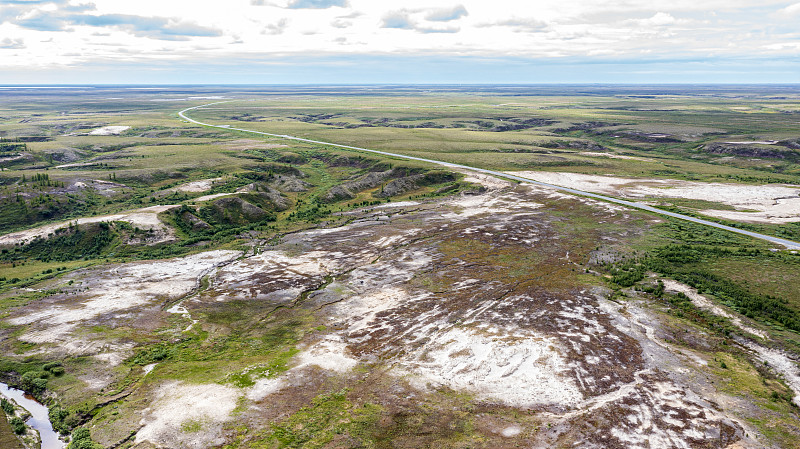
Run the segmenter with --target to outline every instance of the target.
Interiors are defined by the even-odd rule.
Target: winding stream
[[[30,413],[31,417],[25,422],[39,432],[42,442],[41,449],[64,449],[66,444],[60,440],[57,432],[55,432],[49,420],[47,407],[37,402],[23,391],[8,386],[7,384],[0,382],[0,395],[13,400],[20,406]]]

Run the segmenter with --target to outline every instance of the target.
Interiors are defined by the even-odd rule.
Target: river
[[[21,390],[10,387],[4,383],[0,382],[0,395],[13,400],[20,406],[29,412],[32,416],[25,422],[39,432],[42,442],[41,449],[64,449],[66,444],[59,439],[59,435],[54,430],[49,419],[47,407],[39,403]]]

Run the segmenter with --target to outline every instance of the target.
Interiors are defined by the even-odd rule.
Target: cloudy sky
[[[733,0],[594,0],[530,1],[498,0],[408,0],[392,2],[373,0],[133,0],[0,0],[0,83],[488,83],[619,82],[643,83],[726,82],[800,83],[800,2]]]

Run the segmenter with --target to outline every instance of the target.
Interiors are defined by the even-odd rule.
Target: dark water
[[[26,423],[38,431],[41,437],[42,443],[41,449],[64,449],[66,445],[58,437],[58,433],[54,431],[48,417],[48,408],[37,402],[31,397],[20,390],[8,387],[8,385],[0,382],[0,395],[13,400],[19,405],[31,414],[31,418],[28,419]]]

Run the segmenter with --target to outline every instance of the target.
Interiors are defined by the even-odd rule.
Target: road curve
[[[178,112],[178,116],[192,123],[202,126],[281,138],[310,143],[340,148],[429,163],[451,168],[457,168],[491,175],[497,177],[550,188],[572,194],[596,199],[679,219],[704,225],[748,236],[780,245],[793,250],[800,250],[800,243],[784,239],[732,227],[710,221],[697,218],[656,208],[645,204],[570,188],[538,181],[498,171],[473,167],[464,165],[376,150],[308,139],[294,136],[277,134],[232,127],[228,125],[215,125],[201,122],[184,115],[189,111],[217,104],[226,103],[231,101],[223,101],[187,108]]]

